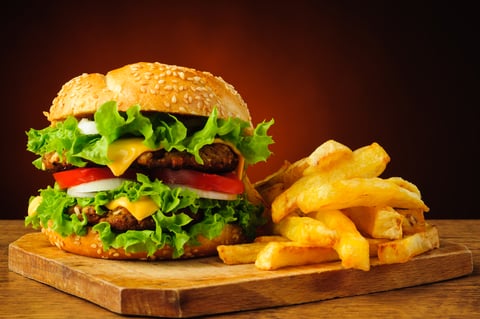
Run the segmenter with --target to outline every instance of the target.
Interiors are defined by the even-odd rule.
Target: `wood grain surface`
[[[402,264],[380,265],[373,258],[371,270],[367,272],[342,268],[339,262],[288,268],[272,271],[257,270],[253,265],[226,266],[216,257],[177,261],[144,262],[140,261],[114,261],[89,258],[66,253],[50,245],[41,233],[28,233],[10,244],[8,266],[12,271],[91,302],[116,313],[130,315],[173,317],[189,317],[292,305],[341,297],[354,296],[437,282],[470,274],[473,270],[472,252],[463,245],[444,240],[441,241],[441,247]]]

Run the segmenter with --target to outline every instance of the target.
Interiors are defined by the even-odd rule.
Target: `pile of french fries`
[[[379,264],[403,263],[420,254],[439,247],[439,237],[437,228],[425,222],[424,213],[430,211],[422,200],[419,189],[413,184],[399,177],[380,178],[390,160],[389,154],[376,142],[353,151],[346,146],[333,140],[328,140],[308,156],[293,163],[286,162],[277,172],[254,184],[255,188],[262,197],[270,214],[270,226],[269,235],[258,236],[253,243],[230,245],[222,245],[217,248],[220,257],[225,264],[237,264],[254,263],[257,268],[263,270],[272,270],[285,267],[341,261],[342,267],[369,271],[371,264],[371,259],[376,257]]]

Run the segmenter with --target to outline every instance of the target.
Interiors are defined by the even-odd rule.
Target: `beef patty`
[[[211,144],[203,146],[199,151],[200,156],[203,160],[203,164],[196,162],[194,155],[184,151],[173,150],[169,152],[164,150],[152,151],[148,151],[140,155],[132,165],[141,169],[163,168],[182,169],[180,168],[192,169],[209,173],[223,173],[232,171],[238,166],[239,160],[238,156],[228,145],[220,143]],[[54,172],[74,168],[69,164],[65,163],[55,151],[44,155],[42,161],[45,171]]]

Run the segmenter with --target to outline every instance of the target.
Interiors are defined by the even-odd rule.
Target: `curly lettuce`
[[[78,127],[78,120],[73,117],[69,117],[64,121],[40,130],[30,129],[27,133],[28,138],[27,149],[35,154],[40,155],[33,163],[37,168],[42,169],[41,156],[51,152],[56,152],[62,159],[76,167],[84,167],[88,161],[104,166],[110,162],[107,156],[108,146],[121,137],[143,137],[145,145],[152,149],[164,148],[167,152],[173,150],[186,151],[194,155],[198,163],[203,163],[198,151],[205,145],[211,144],[215,138],[220,138],[233,144],[244,156],[246,165],[254,164],[267,159],[271,153],[268,147],[274,140],[266,133],[274,121],[260,123],[252,130],[250,123],[237,118],[219,119],[215,108],[200,130],[190,129],[176,117],[170,114],[156,113],[150,113],[142,114],[139,105],[132,106],[125,112],[119,112],[115,100],[103,104],[94,115],[94,120],[97,126],[98,134],[85,135]]]

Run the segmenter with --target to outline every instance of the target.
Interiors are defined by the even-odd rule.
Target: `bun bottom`
[[[172,260],[173,249],[166,244],[162,249],[157,250],[152,256],[147,256],[146,252],[127,253],[124,249],[111,248],[105,251],[102,243],[97,232],[93,231],[90,226],[86,235],[80,236],[75,234],[65,237],[62,236],[50,228],[42,228],[42,232],[46,235],[50,243],[62,250],[78,255],[96,258],[120,260]],[[179,259],[186,259],[190,258],[212,256],[217,254],[217,246],[225,244],[236,244],[244,242],[245,238],[241,229],[239,226],[227,224],[219,236],[210,240],[204,237],[199,236],[198,240],[200,245],[191,246],[187,245],[184,247],[185,253]]]

